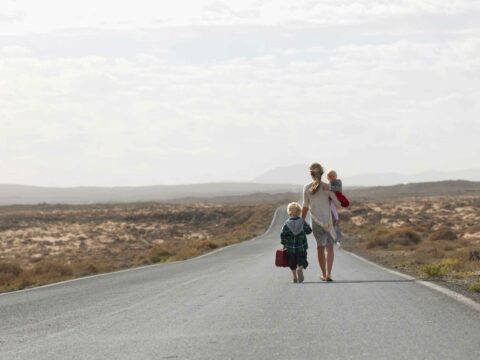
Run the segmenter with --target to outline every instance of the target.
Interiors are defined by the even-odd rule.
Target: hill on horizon
[[[227,196],[238,196],[259,193],[274,194],[300,191],[301,187],[297,185],[286,184],[235,183],[215,183],[172,185],[161,185],[130,187],[68,187],[64,188],[52,187],[45,187],[22,185],[0,184],[0,205],[49,203],[50,204],[81,204],[115,202],[161,201],[167,201],[182,198],[201,198]]]
[[[424,197],[459,196],[480,196],[480,182],[475,182],[460,180],[447,180],[445,181],[416,183],[402,184],[390,186],[380,186],[348,189],[344,191],[345,195],[351,200],[357,201],[368,200],[383,200],[401,198]]]
[[[0,185],[0,205],[34,205],[43,203],[54,204],[82,204],[105,203],[146,202],[152,201],[173,202],[213,201],[221,202],[243,202],[268,201],[301,198],[302,185],[243,183],[205,183],[207,184],[167,185],[132,187],[76,187],[66,188],[42,187],[19,185]],[[351,200],[378,199],[385,199],[405,197],[442,196],[480,196],[480,182],[475,182],[459,180],[448,181],[413,183],[390,186],[360,187],[346,187],[344,192]]]
[[[337,169],[339,173],[339,177],[342,181],[344,186],[348,187],[369,186],[387,186],[412,183],[430,182],[454,180],[480,181],[480,168],[474,168],[457,171],[444,172],[442,171],[430,171],[412,174],[406,174],[391,172],[362,174],[351,176],[342,176],[341,171]],[[288,184],[304,184],[311,181],[308,171],[308,165],[304,164],[298,164],[294,165],[274,168],[254,178],[251,182],[275,184],[277,183]]]

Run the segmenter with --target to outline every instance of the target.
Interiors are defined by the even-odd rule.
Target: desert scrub
[[[11,263],[7,262],[1,262],[0,265],[0,274],[7,274],[15,276],[18,276],[22,271],[22,269],[16,264]]]
[[[368,248],[366,249],[381,248],[387,249],[393,245],[401,246],[406,247],[419,244],[421,242],[421,238],[419,234],[409,227],[389,228],[382,227],[374,230],[369,234],[368,233],[363,236],[367,237],[371,237],[366,246]]]
[[[429,236],[429,240],[455,240],[457,239],[457,235],[451,229],[444,227],[441,228],[435,231]]]
[[[168,247],[164,244],[158,244],[160,245],[156,245],[149,250],[147,255],[151,263],[154,263],[165,262],[173,256],[173,253],[166,248]]]
[[[3,262],[1,263],[0,264],[0,288],[11,288],[23,271],[21,267],[16,264]]]
[[[470,285],[469,288],[471,291],[478,292],[480,293],[480,281],[476,282]]]
[[[451,259],[445,259],[437,263],[430,264],[422,266],[421,269],[422,272],[429,277],[440,277],[445,276],[449,274],[453,271],[459,268],[461,262],[457,259],[449,258]]]
[[[85,205],[56,205],[0,207],[0,291],[14,290],[79,277],[138,266],[190,258],[223,246],[249,239],[263,233],[268,227],[280,200],[263,202],[253,201],[247,203],[239,202],[213,203],[203,202],[172,204],[158,203],[107,204]],[[1,261],[5,254],[14,255],[15,260]]]

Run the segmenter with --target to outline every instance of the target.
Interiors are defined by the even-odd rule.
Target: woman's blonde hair
[[[312,163],[309,168],[310,169],[310,173],[313,180],[313,182],[310,191],[314,194],[320,187],[321,182],[321,178],[324,172],[323,167],[318,163]]]
[[[302,208],[297,202],[291,202],[293,203],[289,203],[287,207],[287,211],[289,216],[298,216],[301,214]]]

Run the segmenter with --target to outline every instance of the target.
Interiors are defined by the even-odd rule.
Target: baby
[[[303,270],[308,266],[307,257],[307,252],[308,246],[306,234],[310,234],[312,230],[309,224],[300,216],[302,208],[297,202],[291,202],[287,208],[289,218],[284,225],[281,232],[281,244],[287,249],[288,259],[288,265],[293,274],[293,283],[302,283],[304,280]]]
[[[337,174],[335,170],[329,170],[327,174],[327,178],[330,184],[329,190],[334,192],[343,207],[348,207],[349,203],[348,199],[343,195],[342,188],[342,181],[337,178]],[[337,242],[342,236],[342,234],[339,225],[339,219],[338,212],[336,206],[333,201],[330,201],[330,207],[332,215],[334,221],[334,225],[337,235]]]

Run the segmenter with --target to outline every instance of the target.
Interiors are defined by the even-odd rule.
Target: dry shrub
[[[387,249],[392,245],[409,246],[416,245],[420,243],[421,239],[420,235],[412,229],[408,227],[401,227],[397,228],[379,228],[375,230],[371,233],[371,240],[367,244],[367,248],[370,249],[379,247]]]
[[[170,259],[174,254],[171,250],[168,250],[166,245],[164,244],[160,244],[152,247],[147,253],[147,257],[150,261],[151,263],[155,263],[164,262]]]
[[[184,260],[197,256],[201,253],[201,250],[192,247],[187,244],[182,244],[176,249],[175,254],[173,258],[175,260]]]
[[[345,212],[339,212],[339,217],[340,221],[349,221],[351,218],[351,214],[349,212],[343,211]]]
[[[0,265],[0,274],[10,275],[14,276],[18,276],[22,271],[22,269],[19,265],[11,263],[3,262],[1,262]]]
[[[429,237],[430,240],[457,240],[457,235],[450,229],[446,227],[443,227],[433,232]]]
[[[366,246],[368,250],[369,249],[378,248],[382,248],[387,249],[389,245],[389,243],[387,240],[380,238],[376,238],[378,239],[373,239],[368,242]]]
[[[437,247],[429,247],[424,249],[426,250],[420,251],[416,254],[416,258],[420,258],[424,260],[433,259],[440,259],[445,257],[445,252],[441,249]]]
[[[112,259],[104,258],[92,258],[88,259],[80,260],[70,264],[69,266],[74,276],[77,277],[87,276],[116,270],[119,268],[113,261]]]
[[[469,261],[480,261],[480,250],[471,250],[469,253]]]
[[[470,233],[475,233],[480,232],[480,224],[475,224],[468,226],[465,228],[465,232]]]
[[[480,281],[478,282],[476,282],[470,285],[469,288],[471,291],[478,292],[480,293]]]
[[[446,276],[454,270],[459,269],[460,265],[460,261],[457,259],[445,259],[439,262],[431,264],[425,265],[421,267],[421,271],[425,274],[430,277],[439,277]]]
[[[72,266],[74,269],[75,274],[80,277],[93,275],[101,272],[99,269],[98,265],[97,265],[92,261],[86,261],[84,262],[80,262],[73,265]]]
[[[351,210],[351,213],[356,216],[363,215],[368,215],[369,213],[369,209],[364,207],[360,207],[362,208],[356,208]]]
[[[7,273],[0,273],[0,287],[5,288],[9,288],[9,285],[17,278],[11,274]]]
[[[220,242],[208,241],[204,241],[200,243],[199,243],[197,247],[198,249],[205,250],[213,250],[219,248],[222,244],[218,243]],[[224,243],[223,245],[225,245]]]
[[[36,276],[46,277],[46,276],[54,278],[55,277],[65,277],[73,275],[73,271],[72,271],[71,267],[58,261],[50,260],[45,260],[34,265],[32,270],[32,274]]]

